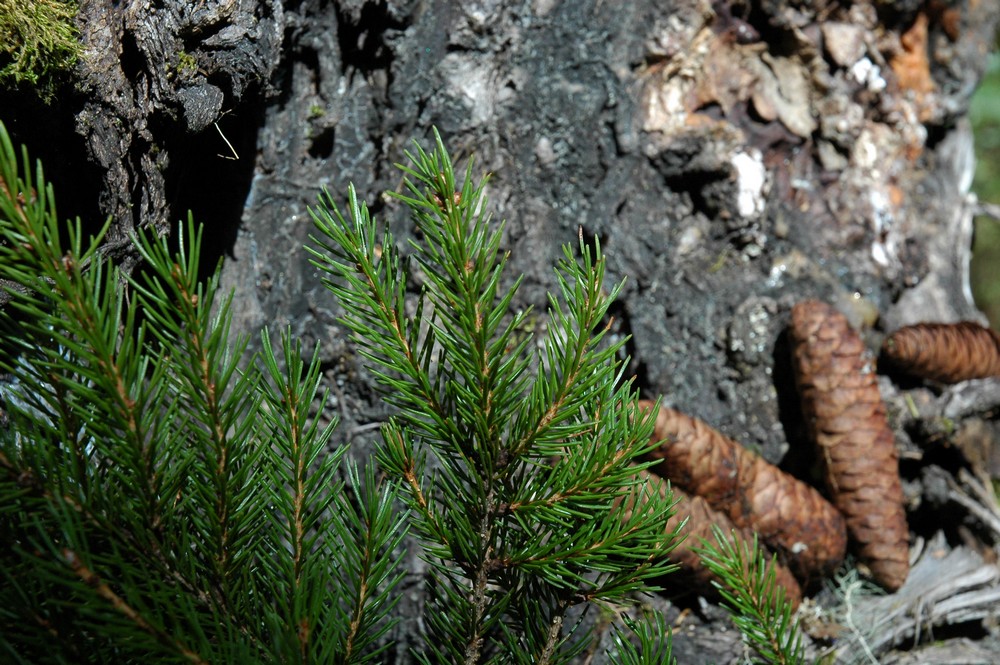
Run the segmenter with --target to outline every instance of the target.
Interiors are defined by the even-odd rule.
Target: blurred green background
[[[1000,204],[1000,52],[995,50],[991,55],[987,74],[972,101],[971,114],[974,129],[977,164],[973,188],[980,200]],[[1000,330],[1000,220],[978,217],[975,223],[973,254],[970,271],[973,294],[979,307],[986,313],[994,329]],[[1000,48],[1000,34],[996,45]]]

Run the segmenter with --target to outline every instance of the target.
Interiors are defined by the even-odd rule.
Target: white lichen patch
[[[850,74],[857,82],[873,92],[880,92],[885,89],[887,84],[881,73],[880,67],[873,62],[867,57],[863,57],[853,64],[850,68]]]
[[[704,240],[702,232],[696,226],[688,226],[679,235],[676,246],[676,252],[678,256],[684,256],[692,252],[703,244]]]
[[[874,170],[879,162],[878,138],[870,128],[866,128],[859,136],[852,151],[851,160],[854,166],[860,169]]]
[[[875,238],[871,250],[873,260],[878,264],[884,267],[888,267],[894,263],[896,256],[896,245],[893,232],[894,218],[890,202],[886,194],[880,188],[875,188],[869,191],[868,201],[871,209],[871,222]]]
[[[735,170],[737,187],[737,214],[746,219],[753,219],[759,217],[764,211],[766,195],[767,175],[760,152],[754,149],[747,152],[738,152],[732,157],[731,162]]]
[[[503,86],[498,84],[498,75],[492,67],[478,65],[473,59],[457,54],[451,54],[445,57],[445,70],[451,72],[449,79],[453,94],[461,99],[469,110],[472,123],[476,125],[486,124],[494,117],[496,106],[504,100],[498,99],[498,92]]]

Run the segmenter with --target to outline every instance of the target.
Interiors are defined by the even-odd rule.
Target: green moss
[[[74,67],[79,55],[81,46],[78,40],[78,30],[74,22],[77,10],[77,3],[69,0],[0,0],[0,85],[8,87],[26,84],[36,87],[41,98],[49,100],[55,92],[56,76]]]
[[[192,74],[198,70],[198,63],[194,56],[182,50],[177,56],[176,70],[181,74]]]

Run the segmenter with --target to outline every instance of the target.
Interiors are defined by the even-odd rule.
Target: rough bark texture
[[[739,527],[755,531],[806,582],[828,576],[842,561],[846,551],[847,537],[844,520],[836,508],[811,487],[791,476],[699,420],[662,406],[657,413],[653,437],[664,442],[649,455],[660,462],[651,469],[656,473],[671,480],[688,493],[700,497]],[[640,405],[647,410],[655,407],[655,403],[644,402]]]
[[[1000,14],[996,0],[857,2],[566,1],[430,0],[83,0],[79,19],[87,50],[77,75],[83,86],[49,108],[14,93],[0,93],[0,118],[45,162],[59,194],[61,215],[83,215],[96,226],[109,213],[115,219],[109,250],[133,260],[123,240],[136,225],[164,229],[191,209],[217,252],[228,255],[223,280],[235,289],[236,331],[289,327],[308,347],[319,343],[333,400],[317,407],[343,418],[339,436],[363,456],[385,410],[337,318],[340,310],[301,250],[311,229],[308,211],[322,185],[341,195],[351,181],[405,246],[413,228],[381,193],[399,186],[398,162],[412,138],[426,142],[435,124],[454,152],[476,155],[479,171],[492,170],[491,207],[507,224],[504,241],[512,270],[527,275],[515,306],[535,305],[544,327],[545,291],[553,286],[550,265],[577,232],[600,239],[609,257],[610,280],[629,279],[614,313],[616,334],[629,334],[630,368],[647,394],[713,424],[769,460],[804,469],[809,461],[783,332],[793,303],[812,297],[836,303],[857,322],[878,323],[865,337],[923,321],[983,320],[969,298],[966,277],[974,198],[968,195],[974,155],[966,113]],[[915,396],[928,407],[913,421],[896,387],[883,391],[897,422],[914,425],[896,436],[914,463],[941,441],[920,433],[949,411],[972,421],[998,406],[996,385]],[[675,652],[684,663],[739,661],[743,647],[721,615],[705,608],[675,631]],[[424,566],[414,554],[395,649],[385,657],[403,663],[417,631]],[[921,501],[920,471],[908,469],[913,505]],[[940,515],[920,528],[954,526]]]
[[[845,317],[827,304],[816,301],[804,301],[792,309],[790,333],[798,387],[810,435],[816,444],[823,466],[827,488],[834,503],[845,517],[849,533],[861,559],[868,566],[875,581],[887,589],[896,590],[904,583],[909,569],[908,529],[900,480],[897,448],[875,377],[873,357]]]
[[[209,244],[218,252],[229,248],[254,167],[253,158],[261,93],[270,89],[282,52],[287,19],[281,0],[234,0],[195,2],[80,0],[78,18],[83,53],[76,73],[75,90],[64,90],[52,108],[40,107],[35,100],[0,92],[0,108],[16,140],[31,144],[33,156],[41,158],[60,195],[61,211],[82,214],[94,230],[109,216],[112,221],[104,251],[129,267],[139,259],[131,247],[130,232],[139,227],[151,227],[163,234],[190,210],[214,232]],[[216,235],[228,226],[229,241]]]

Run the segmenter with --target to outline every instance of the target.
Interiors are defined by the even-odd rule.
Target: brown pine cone
[[[649,455],[661,462],[650,470],[666,478],[687,492],[704,498],[711,507],[727,516],[737,526],[754,530],[766,544],[776,551],[801,579],[807,580],[828,575],[842,561],[846,548],[846,532],[844,518],[816,490],[787,474],[757,455],[698,420],[666,407],[659,407],[654,430],[654,439],[666,441]],[[647,410],[656,407],[654,402],[640,401],[640,408]]]
[[[926,323],[903,327],[887,338],[883,345],[883,355],[893,366],[914,376],[943,383],[956,383],[971,379],[1000,376],[1000,336],[997,332],[973,322],[966,321],[952,324]]]
[[[747,543],[753,543],[753,534],[750,530],[737,528],[724,514],[712,509],[702,497],[688,495],[675,486],[671,488],[674,498],[680,500],[676,507],[676,512],[666,524],[664,528],[665,533],[672,533],[684,519],[688,520],[680,532],[684,538],[671,552],[668,558],[680,566],[684,581],[693,584],[702,594],[715,596],[716,592],[710,582],[718,580],[702,563],[694,548],[701,547],[703,541],[714,542],[713,525],[718,526],[727,535],[736,532],[738,538]],[[801,601],[801,590],[797,581],[787,567],[776,560],[770,565],[775,565],[775,581],[786,590],[786,596],[796,609]],[[666,496],[668,481],[647,471],[640,471],[638,475],[659,492],[661,497]]]
[[[792,311],[790,334],[797,383],[807,425],[824,462],[827,487],[834,503],[846,519],[849,533],[858,548],[861,560],[868,565],[876,582],[889,590],[898,590],[908,575],[908,530],[898,469],[898,457],[893,434],[888,425],[871,360],[861,339],[844,316],[826,303],[808,301],[797,304]]]

